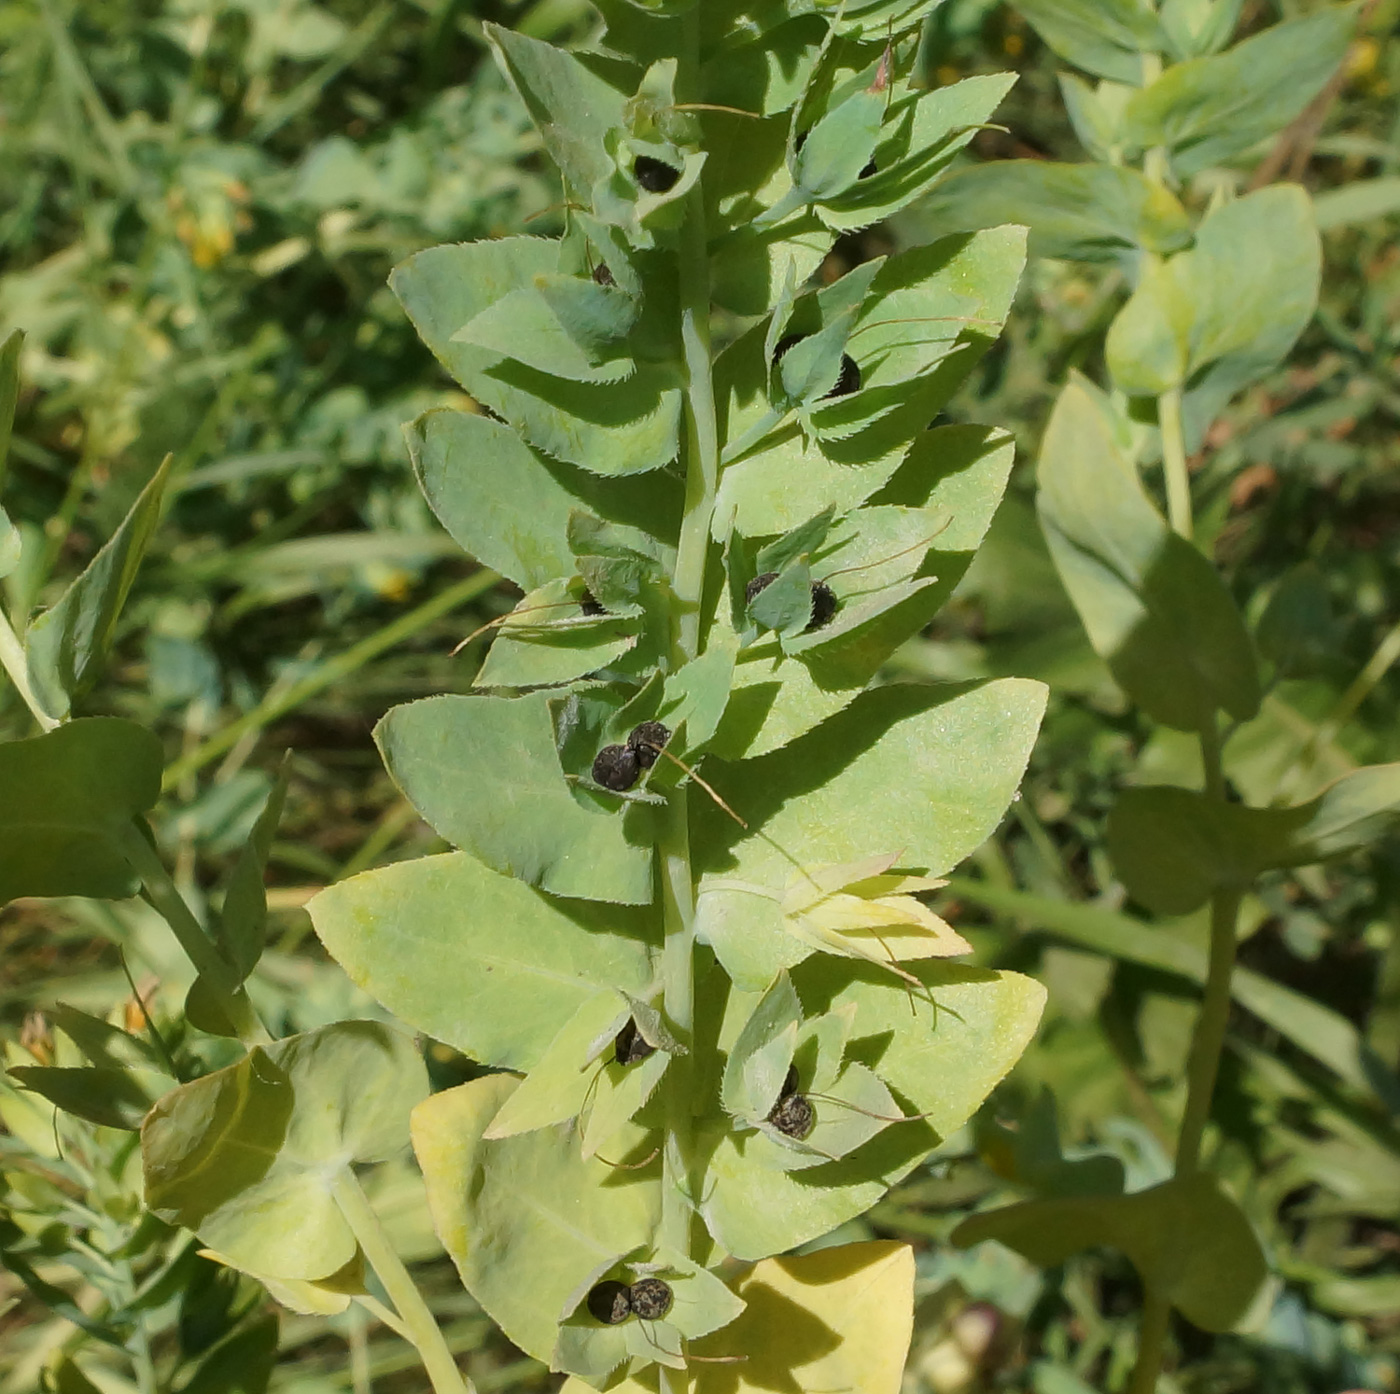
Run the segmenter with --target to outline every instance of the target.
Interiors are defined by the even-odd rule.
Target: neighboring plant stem
[[[1229,1012],[1231,978],[1234,965],[1236,942],[1236,922],[1242,893],[1236,890],[1218,892],[1212,899],[1208,981],[1190,1052],[1188,1071],[1188,1097],[1177,1149],[1175,1175],[1187,1176],[1199,1170],[1201,1142],[1210,1111]]]
[[[60,723],[47,714],[39,703],[29,684],[26,656],[22,645],[4,613],[0,610],[0,661],[22,699],[43,731],[47,732],[55,729]]]
[[[1212,896],[1208,969],[1202,1004],[1191,1042],[1187,1073],[1188,1095],[1177,1143],[1174,1176],[1181,1179],[1199,1171],[1202,1138],[1209,1118],[1229,1014],[1236,947],[1236,927],[1242,892],[1236,888],[1218,891]],[[1165,1296],[1150,1291],[1145,1297],[1140,1326],[1139,1356],[1127,1394],[1153,1394],[1163,1361],[1171,1307]],[[1213,712],[1202,723],[1200,734],[1205,790],[1211,797],[1224,800],[1225,790],[1220,732]]]
[[[1163,1363],[1170,1316],[1170,1303],[1163,1295],[1149,1292],[1145,1297],[1140,1323],[1139,1348],[1137,1363],[1125,1394],[1154,1394]]]
[[[394,1307],[411,1343],[418,1349],[435,1394],[474,1394],[473,1386],[459,1370],[436,1321],[413,1280],[387,1238],[379,1220],[353,1172],[346,1165],[337,1172],[331,1183],[332,1196]]]
[[[1179,388],[1161,394],[1158,399],[1159,423],[1169,518],[1173,530],[1188,540],[1192,538],[1193,524],[1189,474],[1186,461],[1182,425],[1182,402]]]

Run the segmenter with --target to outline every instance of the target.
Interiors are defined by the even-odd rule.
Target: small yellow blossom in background
[[[790,877],[782,901],[783,924],[789,933],[820,950],[864,959],[885,966],[916,959],[955,956],[971,952],[971,945],[942,919],[927,908],[913,893],[941,889],[947,882],[935,878],[891,872],[899,857],[899,853],[878,855],[855,862],[825,865],[797,871]]]

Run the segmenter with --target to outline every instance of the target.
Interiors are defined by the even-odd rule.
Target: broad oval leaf
[[[1051,555],[1096,651],[1108,662],[1118,682],[1151,717],[1177,729],[1195,731],[1220,707],[1241,721],[1257,713],[1261,697],[1254,647],[1236,605],[1209,560],[1171,530],[1146,495],[1119,437],[1122,424],[1105,398],[1076,375],[1061,392],[1041,447],[1037,507]]]
[[[666,544],[675,539],[682,505],[682,489],[672,475],[659,471],[617,482],[551,459],[530,448],[512,429],[483,415],[441,408],[426,412],[405,428],[409,451],[420,484],[435,514],[455,541],[473,557],[529,590],[574,573],[575,561],[567,540],[570,514],[582,508],[608,522],[643,529]]]
[[[702,1144],[707,1156],[701,1212],[714,1236],[736,1257],[755,1259],[805,1244],[868,1210],[940,1141],[960,1127],[1016,1062],[1034,1031],[1044,1003],[1044,989],[1028,977],[924,961],[907,966],[921,986],[915,987],[872,965],[818,955],[792,971],[792,981],[809,1019],[833,1012],[852,1012],[847,1058],[866,1066],[891,1090],[905,1117],[841,1160],[793,1171],[780,1170],[724,1122],[701,1125]]]
[[[559,270],[559,244],[542,238],[514,237],[485,242],[448,245],[424,250],[396,267],[389,283],[423,339],[449,372],[478,400],[506,419],[533,447],[599,474],[618,475],[658,469],[675,458],[679,443],[680,393],[668,368],[642,362],[627,381],[609,383],[584,383],[545,373],[489,350],[456,340],[454,336],[481,312],[535,277]]]
[[[939,184],[917,209],[920,228],[930,237],[1018,222],[1030,228],[1030,254],[1094,262],[1114,261],[1134,270],[1141,248],[1166,253],[1186,246],[1191,238],[1190,220],[1180,202],[1168,191],[1129,167],[1100,164],[1068,164],[1048,161],[1020,160],[979,164],[955,172]]]
[[[1135,1265],[1147,1289],[1165,1297],[1192,1323],[1211,1333],[1227,1331],[1245,1315],[1268,1274],[1266,1261],[1249,1221],[1212,1175],[1196,1173],[1128,1196],[1062,1197],[1030,1201],[971,1217],[953,1230],[953,1242],[963,1247],[994,1238],[1041,1266],[1055,1265],[1084,1248],[1107,1246],[1122,1250]]]
[[[1022,776],[1043,710],[1046,690],[1037,682],[1009,679],[980,684],[943,687],[889,686],[865,694],[817,730],[781,750],[752,760],[707,766],[707,778],[750,827],[742,831],[699,790],[691,794],[702,898],[711,879],[748,882],[781,892],[796,865],[836,864],[897,852],[900,868],[940,875],[977,848],[999,822]]]
[[[1108,821],[1108,850],[1132,897],[1158,915],[1184,915],[1202,906],[1217,889],[1247,890],[1263,871],[1326,860],[1369,845],[1400,810],[1400,763],[1363,768],[1341,778],[1308,803],[1290,808],[1255,808],[1223,802],[1196,791],[1172,787],[1129,788],[1120,794]]]
[[[653,845],[645,822],[646,808],[632,808],[627,815],[599,806],[587,809],[572,796],[560,762],[546,695],[516,698],[444,695],[394,708],[379,722],[374,735],[392,777],[425,819],[441,835],[494,869],[555,894],[635,905],[651,902]]]
[[[160,796],[163,756],[161,742],[150,730],[121,718],[95,717],[75,720],[38,737],[0,744],[0,905],[20,896],[77,895],[118,900],[134,894],[139,883],[120,846],[135,818],[153,808]]]
[[[409,1112],[428,1091],[427,1073],[411,1040],[401,1032],[372,1021],[345,1021],[254,1049],[241,1061],[169,1092],[157,1103],[141,1128],[146,1204],[160,1219],[189,1228],[238,1267],[283,1279],[323,1280],[355,1259],[358,1244],[333,1195],[335,1173],[353,1164],[385,1160],[407,1145]]]
[[[689,1394],[768,1394],[775,1390],[841,1390],[856,1394],[898,1394],[913,1325],[914,1255],[908,1245],[884,1240],[828,1247],[807,1255],[767,1259],[750,1267],[732,1285],[747,1306],[736,1321],[693,1345],[694,1354],[703,1357],[688,1370]],[[650,1394],[647,1384],[629,1378],[612,1387],[616,1394]],[[591,1387],[576,1377],[565,1382],[562,1394],[586,1394]]]
[[[1167,41],[1152,5],[1146,0],[1020,0],[1019,9],[1048,45],[1060,57],[1086,71],[1119,83],[1137,86],[1143,81],[1145,55],[1160,53]]]
[[[1184,179],[1241,153],[1281,129],[1303,111],[1341,64],[1355,23],[1356,5],[1326,5],[1316,13],[1275,25],[1220,54],[1196,58],[1171,66],[1150,86],[1133,95],[1124,112],[1124,134],[1139,151],[1165,145],[1177,171]]]
[[[319,938],[354,980],[405,1022],[487,1064],[525,1071],[535,1067],[561,1025],[602,989],[644,993],[652,977],[646,922],[638,911],[551,898],[517,880],[492,871],[463,852],[399,863],[342,881],[312,898],[307,907]]]
[[[432,1096],[413,1110],[413,1146],[424,1175],[435,1228],[468,1290],[511,1340],[541,1361],[552,1364],[560,1322],[581,1303],[590,1285],[624,1256],[651,1245],[660,1214],[659,1160],[634,1170],[620,1170],[598,1158],[584,1161],[576,1132],[566,1124],[489,1142],[482,1135],[519,1083],[505,1076],[490,1076]],[[629,1126],[622,1140],[622,1154],[608,1158],[614,1164],[642,1161],[652,1148],[643,1129]]]

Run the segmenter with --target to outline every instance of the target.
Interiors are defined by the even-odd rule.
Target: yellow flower
[[[945,880],[890,872],[899,853],[871,857],[860,861],[798,870],[790,877],[781,904],[785,930],[819,950],[860,958],[900,971],[895,965],[905,961],[934,957],[949,957],[971,952],[971,945],[911,893],[941,889]]]

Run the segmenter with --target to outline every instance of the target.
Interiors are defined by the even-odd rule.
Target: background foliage
[[[301,903],[348,873],[437,848],[384,776],[368,730],[391,704],[469,685],[482,647],[451,648],[513,600],[473,579],[426,510],[408,471],[399,425],[431,405],[464,403],[418,342],[384,285],[389,266],[422,246],[551,224],[557,189],[479,37],[483,19],[562,41],[590,24],[581,2],[169,0],[10,0],[0,5],[0,333],[28,331],[6,507],[42,543],[2,585],[12,615],[54,597],[108,535],[169,450],[177,494],[127,608],[116,660],[84,710],[136,717],[166,742],[173,798],[159,832],[191,900],[222,885],[290,747],[289,803],[270,857],[275,943],[252,986],[265,1013],[291,1031],[374,1010],[316,950]],[[901,651],[890,677],[1036,676],[1052,684],[1052,704],[1021,800],[954,889],[957,922],[986,962],[1036,973],[1052,991],[1047,1025],[982,1120],[842,1237],[903,1237],[918,1245],[920,1315],[908,1379],[935,1394],[990,1387],[1068,1394],[1117,1382],[1131,1358],[1135,1279],[1122,1259],[1083,1254],[1044,1274],[994,1245],[960,1253],[941,1242],[974,1207],[1023,1197],[1034,1166],[1063,1164],[1039,1089],[1054,1088],[1065,1157],[1090,1144],[1120,1156],[1134,1190],[1164,1177],[1201,957],[1198,921],[1152,935],[1129,919],[1105,851],[1105,811],[1122,781],[1194,783],[1189,745],[1127,708],[1059,586],[1033,517],[1031,467],[1050,406],[1071,368],[1101,377],[1105,332],[1126,291],[1113,261],[1033,260],[1009,328],[948,415],[1015,429],[1022,459],[988,544],[936,628]],[[1392,664],[1400,654],[1397,574],[1400,135],[1395,3],[1373,5],[1326,119],[1237,160],[1242,185],[1263,160],[1314,188],[1325,233],[1323,307],[1287,363],[1233,406],[1195,456],[1198,524],[1282,673],[1231,779],[1263,789],[1301,759],[1319,773],[1400,758]],[[1248,905],[1213,1159],[1263,1236],[1277,1279],[1244,1333],[1210,1338],[1183,1327],[1194,1391],[1400,1389],[1400,1134],[1366,1064],[1400,1059],[1400,860],[1393,840],[1323,870],[1270,873]],[[154,1341],[187,1357],[197,1391],[222,1389],[218,1341],[241,1341],[279,1389],[390,1388],[409,1351],[355,1315],[269,1319],[256,1288],[189,1252],[170,1291],[146,1291],[129,1243],[131,1156],[102,1129],[56,1153],[45,1109],[13,1091],[4,1095],[0,1391],[29,1390],[59,1344],[102,1375],[101,1315],[140,1297]],[[6,1064],[63,1063],[67,1042],[27,1011],[59,1002],[141,1023],[140,999],[157,1018],[182,1000],[189,971],[144,905],[24,902],[0,915],[0,992]],[[935,80],[1016,66],[1022,79],[974,145],[975,158],[1082,158],[1055,76],[1063,66],[1013,8],[947,0],[927,29],[923,59]],[[459,1292],[398,1162],[378,1170],[372,1186],[481,1390],[546,1384]],[[838,248],[829,270],[924,235],[919,208]],[[1318,7],[1246,0],[1242,33]],[[439,1084],[462,1077],[458,1057],[434,1046],[427,1062]],[[4,735],[28,729],[7,688]],[[1199,206],[1211,196],[1204,174],[1187,192]]]

